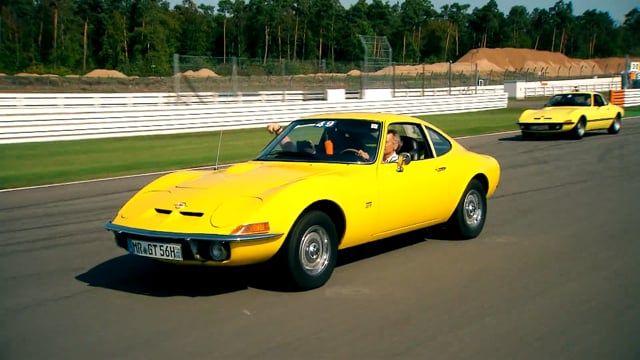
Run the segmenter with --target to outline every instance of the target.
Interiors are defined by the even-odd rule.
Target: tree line
[[[455,2],[436,10],[429,0],[406,0],[393,3],[376,0],[361,0],[346,9],[336,0],[219,0],[217,6],[200,4],[187,0],[172,7],[168,1],[149,0],[0,0],[0,72],[11,74],[19,72],[66,74],[81,74],[96,68],[119,70],[129,75],[169,75],[173,73],[172,62],[173,54],[216,57],[226,62],[233,58],[257,59],[265,64],[272,61],[288,62],[361,63],[365,54],[358,35],[386,36],[391,45],[394,62],[408,64],[455,61],[472,49],[510,47],[553,51],[577,58],[599,58],[640,54],[640,7],[629,9],[622,24],[616,22],[609,13],[593,9],[578,15],[574,14],[572,1],[559,0],[549,9],[535,8],[529,12],[525,6],[513,6],[506,15],[500,11],[495,0],[489,0],[484,6],[471,9],[470,5]]]

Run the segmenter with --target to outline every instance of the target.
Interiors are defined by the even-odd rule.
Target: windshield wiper
[[[317,159],[317,158],[316,154],[311,153],[307,152],[287,151],[275,151],[277,152],[272,152],[268,154],[265,158],[270,159],[280,159],[284,158],[303,159]]]

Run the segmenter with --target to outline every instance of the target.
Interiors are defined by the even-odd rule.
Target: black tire
[[[583,118],[581,118],[571,132],[571,137],[576,140],[579,140],[583,138],[586,130],[586,120]]]
[[[473,179],[467,186],[455,210],[447,224],[447,228],[453,238],[464,239],[469,239],[477,237],[481,232],[484,226],[486,220],[487,210],[486,192],[479,180]]]
[[[337,234],[334,224],[326,213],[319,211],[311,211],[302,215],[293,227],[284,245],[284,262],[293,286],[300,290],[308,290],[320,287],[326,283],[331,276],[336,264],[338,243]]]
[[[620,114],[617,114],[614,120],[610,126],[607,130],[609,134],[618,134],[621,128],[622,124],[621,118]]]

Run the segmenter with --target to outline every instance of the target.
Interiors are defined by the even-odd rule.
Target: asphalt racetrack
[[[169,269],[126,254],[102,227],[134,192],[154,176],[147,176],[14,191],[0,192],[0,359],[362,359],[617,359],[640,359],[640,119],[625,119],[620,135],[589,134],[581,141],[557,139],[521,140],[519,132],[460,139],[471,150],[492,154],[502,163],[503,177],[495,197],[488,201],[488,219],[481,237],[467,241],[450,241],[433,232],[414,233],[339,253],[339,264],[329,282],[321,289],[305,292],[285,292],[265,274],[254,269]]]

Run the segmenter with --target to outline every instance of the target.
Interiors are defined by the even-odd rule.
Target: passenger
[[[310,141],[306,141],[300,142],[300,149],[298,147],[287,135],[280,142],[281,147],[284,151],[288,151],[295,152],[300,150],[306,152],[313,154],[317,153],[316,152],[314,144]],[[276,123],[270,123],[267,127],[268,132],[277,136],[281,134],[283,130],[282,126]]]
[[[397,151],[401,146],[401,139],[399,134],[394,130],[390,129],[387,133],[382,162],[385,163],[394,163],[398,161],[398,156]]]

